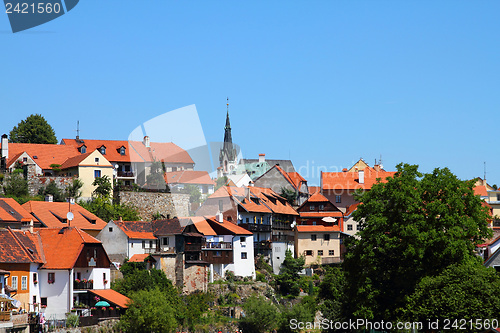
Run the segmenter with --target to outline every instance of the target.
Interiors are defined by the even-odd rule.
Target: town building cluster
[[[58,145],[9,143],[6,134],[1,138],[1,164],[4,172],[8,173],[21,166],[28,181],[30,193],[34,194],[51,180],[61,187],[78,177],[83,183],[81,200],[92,199],[95,178],[106,176],[123,186],[118,189],[125,192],[135,187],[149,190],[144,192],[131,191],[141,206],[147,206],[147,201],[159,201],[161,196],[168,196],[174,204],[163,214],[138,221],[111,220],[104,221],[72,200],[55,203],[49,195],[45,201],[29,201],[21,205],[11,198],[0,198],[0,303],[9,302],[20,311],[43,313],[47,318],[60,319],[80,305],[94,306],[97,300],[107,301],[111,307],[123,309],[127,307],[127,298],[110,289],[111,281],[120,276],[119,267],[125,262],[146,262],[148,266],[162,270],[173,283],[187,293],[199,290],[206,291],[209,283],[225,277],[228,271],[241,278],[255,279],[255,258],[261,257],[270,264],[275,274],[279,272],[288,250],[296,257],[304,256],[306,266],[342,263],[345,252],[344,242],[347,237],[357,237],[361,224],[352,217],[359,204],[353,194],[358,190],[369,191],[374,184],[394,175],[379,165],[369,166],[362,158],[350,168],[337,172],[322,172],[320,186],[308,186],[307,181],[295,169],[290,160],[271,160],[261,153],[258,159],[238,159],[239,151],[232,142],[230,121],[227,113],[224,140],[219,155],[218,179],[225,180],[218,188],[208,172],[195,170],[195,164],[188,152],[171,142],[153,142],[146,136],[143,141],[64,139]],[[490,226],[496,235],[477,249],[489,265],[500,269],[500,212],[500,192],[479,179],[475,189],[490,209],[491,217]],[[174,195],[188,186],[196,186],[203,199],[200,205],[184,207]],[[155,192],[148,180],[155,162],[161,163],[162,177],[168,193]],[[9,312],[4,306],[0,314]],[[0,322],[8,322],[4,314]]]

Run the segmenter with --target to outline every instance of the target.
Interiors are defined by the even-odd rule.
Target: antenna
[[[77,122],[77,126],[76,133],[77,131],[76,139],[79,140],[79,132],[80,134],[79,125],[79,119]]]
[[[484,160],[484,177],[483,179],[485,182],[486,178],[486,163]]]

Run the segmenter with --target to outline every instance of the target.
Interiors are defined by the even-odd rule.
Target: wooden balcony
[[[185,243],[184,249],[185,247],[185,252],[189,251],[190,252],[201,251],[202,249],[202,244],[200,243]]]
[[[273,242],[284,242],[293,243],[295,239],[296,238],[292,235],[273,235],[271,239],[272,239]]]
[[[145,253],[151,254],[155,254],[159,255],[164,254],[175,254],[176,252],[176,251],[175,247],[162,247],[158,248],[146,248],[144,249]]]
[[[133,172],[129,171],[118,171],[117,173],[117,177],[120,178],[134,178],[135,176]]]
[[[11,320],[11,312],[9,311],[0,311],[0,322],[10,322]]]
[[[232,248],[232,243],[230,242],[206,242],[202,247],[203,250],[212,250],[210,249],[217,250],[231,250]]]
[[[265,224],[255,224],[247,223],[243,223],[238,226],[240,226],[247,230],[251,232],[271,232],[271,225]]]

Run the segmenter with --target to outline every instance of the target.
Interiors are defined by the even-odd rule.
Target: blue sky
[[[436,167],[448,167],[463,180],[483,175],[483,163],[486,162],[488,183],[500,185],[499,157],[495,133],[500,115],[500,18],[500,1],[220,1],[82,0],[72,11],[53,21],[28,31],[12,34],[6,13],[0,14],[1,66],[1,131],[7,133],[20,121],[33,113],[41,113],[54,128],[58,139],[75,137],[76,121],[80,121],[81,137],[91,139],[126,139],[136,127],[166,112],[194,104],[207,142],[222,141],[227,97],[229,97],[233,141],[240,145],[245,157],[255,158],[262,152],[269,158],[290,160],[312,184],[318,184],[318,169],[335,171],[350,166],[362,156],[371,166],[381,156],[385,169],[392,171],[399,162],[418,164],[425,173]]]

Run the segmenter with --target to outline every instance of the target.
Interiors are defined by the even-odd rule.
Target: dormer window
[[[80,150],[81,154],[85,154],[86,152],[86,146],[84,145],[80,147]]]
[[[125,147],[122,146],[119,150],[120,155],[123,155],[121,156],[125,155],[125,150],[126,152]]]
[[[106,153],[106,147],[105,146],[101,146],[99,150],[102,155],[105,155]]]

